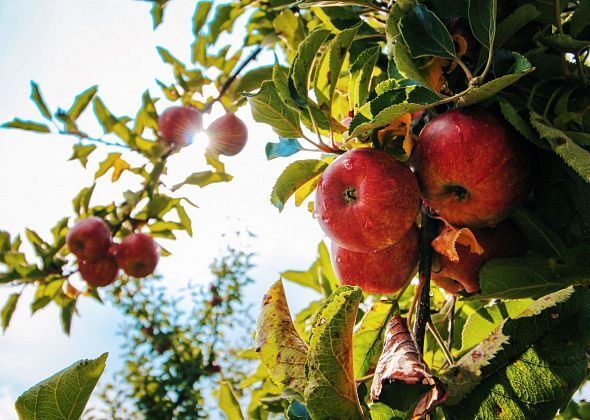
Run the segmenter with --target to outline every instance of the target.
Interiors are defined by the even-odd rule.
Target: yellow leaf
[[[296,207],[300,206],[307,197],[314,191],[321,176],[321,173],[315,177],[311,179],[300,187],[294,194]]]
[[[113,166],[112,182],[116,182],[124,171],[130,168],[130,164],[121,158],[119,158],[114,161]]]

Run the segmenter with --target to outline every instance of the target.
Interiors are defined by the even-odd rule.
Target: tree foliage
[[[266,144],[267,159],[291,157],[309,149],[321,153],[317,158],[289,162],[270,195],[270,203],[282,211],[291,199],[313,211],[311,196],[323,171],[339,153],[358,147],[382,148],[403,163],[411,159],[417,133],[428,119],[453,108],[475,106],[501,115],[534,150],[538,165],[534,189],[511,218],[525,236],[530,251],[524,256],[489,261],[480,272],[481,292],[451,296],[424,283],[430,241],[422,244],[421,285],[411,285],[382,301],[351,286],[340,287],[324,243],[318,246],[318,258],[307,271],[285,271],[283,278],[315,291],[318,298],[292,318],[281,283],[276,283],[262,300],[255,350],[262,361],[257,370],[242,381],[226,379],[220,383],[219,407],[229,418],[267,418],[279,412],[290,418],[410,418],[426,409],[436,418],[552,418],[559,410],[562,417],[587,409],[583,404],[566,405],[588,374],[586,319],[590,270],[590,105],[589,101],[590,7],[587,0],[564,2],[478,0],[318,1],[265,0],[224,3],[198,2],[194,14],[191,64],[182,63],[165,48],[157,48],[162,60],[171,66],[173,81],[159,82],[164,98],[208,112],[216,101],[231,111],[247,103],[255,121],[269,125],[279,137]],[[175,192],[185,184],[202,186],[231,179],[215,156],[207,156],[212,169],[189,175],[184,183],[168,188],[161,182],[169,156],[182,150],[168,147],[158,139],[157,99],[148,91],[135,118],[113,116],[92,86],[77,96],[68,111],[46,105],[39,86],[33,82],[31,96],[45,122],[15,119],[4,126],[44,133],[52,131],[78,139],[71,156],[85,166],[96,147],[112,146],[140,155],[145,164],[131,167],[123,153],[111,152],[95,174],[97,183],[109,172],[114,183],[125,170],[136,175],[143,186],[112,203],[90,206],[94,184],[82,190],[73,201],[76,216],[96,215],[106,220],[118,236],[143,227],[153,235],[174,239],[175,231],[193,232],[184,207],[189,201]],[[22,237],[0,232],[0,284],[35,287],[33,312],[53,302],[62,307],[64,330],[68,331],[79,293],[66,286],[73,267],[63,244],[69,221],[69,216],[56,223],[48,240],[27,229],[26,238],[36,251],[36,261],[28,261],[21,249]],[[178,330],[144,316],[151,295],[125,293],[118,303],[149,332],[146,343],[151,356],[134,362],[126,376],[147,415],[184,410],[182,402],[155,400],[165,393],[165,377],[148,376],[156,385],[143,384],[132,370],[149,361],[160,339],[166,340],[163,357],[173,343],[197,351],[187,360],[164,357],[155,366],[196,369],[190,376],[199,378],[213,362],[212,353],[200,353],[199,341],[187,333],[195,320]],[[446,391],[430,398],[425,409],[422,405],[431,388],[392,376],[376,399],[368,393],[392,316],[412,318],[418,306],[414,330],[416,351],[418,363]],[[87,134],[75,122],[90,104],[105,133],[97,137]],[[245,28],[242,47],[234,50],[222,40],[238,24]],[[18,291],[10,296],[1,313],[5,329],[19,300]],[[153,2],[154,28],[163,23],[168,1]],[[275,65],[245,68],[266,51],[275,53]],[[217,95],[204,97],[205,87],[216,87]],[[238,405],[244,392],[250,396],[248,407]],[[134,287],[125,277],[116,290]],[[186,400],[199,407],[197,392]],[[84,293],[100,300],[97,290],[89,289]],[[176,370],[170,381],[185,379]],[[414,340],[408,331],[403,340]],[[423,223],[423,239],[429,235]]]

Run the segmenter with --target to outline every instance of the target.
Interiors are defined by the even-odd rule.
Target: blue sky
[[[29,99],[31,80],[36,80],[53,112],[60,106],[67,109],[76,95],[91,85],[98,84],[100,96],[116,115],[134,115],[140,104],[142,92],[148,87],[154,96],[160,96],[155,79],[171,82],[169,67],[162,63],[156,51],[156,45],[164,46],[181,59],[188,61],[194,1],[178,0],[171,2],[163,25],[154,33],[148,3],[136,1],[104,0],[100,2],[55,0],[49,2],[23,1],[0,1],[0,35],[3,46],[0,58],[0,123],[16,117],[41,120],[38,111]],[[226,161],[226,170],[236,177],[231,183],[210,186],[202,190],[188,186],[182,193],[198,204],[200,208],[189,210],[194,224],[194,238],[181,234],[177,242],[161,242],[174,255],[162,260],[158,268],[170,290],[180,289],[189,281],[204,283],[209,280],[208,266],[225,245],[221,234],[246,227],[258,236],[251,243],[255,252],[257,268],[251,273],[257,282],[249,291],[248,300],[258,302],[268,285],[277,278],[279,272],[288,269],[306,269],[313,259],[322,234],[316,222],[304,208],[297,209],[291,204],[280,214],[268,201],[273,182],[289,161],[279,159],[267,162],[264,156],[264,143],[277,137],[268,127],[253,122],[245,107],[238,113],[249,126],[249,142],[243,153]],[[116,333],[122,319],[115,309],[82,298],[69,338],[60,331],[58,312],[51,307],[30,316],[31,293],[22,297],[10,327],[0,340],[0,419],[17,418],[12,406],[15,398],[30,386],[79,359],[98,356],[105,351],[110,352],[106,378],[121,367],[120,338]],[[0,229],[16,234],[28,227],[45,236],[58,218],[72,214],[71,200],[80,188],[90,185],[100,157],[113,150],[104,148],[94,153],[86,172],[77,162],[68,162],[73,139],[52,135],[40,135],[0,129]],[[170,185],[203,168],[202,150],[206,140],[198,137],[193,144],[171,159],[167,181]],[[124,177],[119,187],[102,182],[95,193],[96,203],[118,200],[121,190],[135,186],[133,177]],[[287,292],[294,310],[303,307],[314,295],[288,285]],[[86,127],[97,128],[90,112],[81,118]],[[0,291],[0,306],[11,291],[4,287]],[[221,113],[215,108],[213,114],[205,123]],[[166,105],[161,101],[157,107],[161,112]],[[239,40],[226,39],[235,45]]]

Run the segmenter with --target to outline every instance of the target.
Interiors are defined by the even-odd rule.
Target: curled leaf
[[[402,147],[406,156],[410,155],[413,147],[414,141],[412,134],[411,125],[412,118],[411,117],[411,113],[405,113],[396,118],[385,128],[378,132],[378,139],[381,144],[384,145],[398,141],[403,137]]]
[[[446,257],[453,262],[459,262],[459,256],[456,248],[457,244],[463,245],[469,248],[471,253],[482,255],[484,250],[478,242],[473,232],[468,228],[457,229],[456,227],[446,224],[437,237],[432,242],[433,248],[440,254]]]
[[[387,385],[412,385],[417,386],[422,385],[417,402],[413,404],[413,417],[422,417],[436,405],[445,400],[446,391],[441,383],[433,376],[428,367],[423,361],[413,337],[408,330],[406,319],[398,315],[394,315],[388,325],[384,341],[384,347],[376,368],[370,395],[373,401],[386,401],[388,392]],[[395,399],[400,399],[398,394]]]

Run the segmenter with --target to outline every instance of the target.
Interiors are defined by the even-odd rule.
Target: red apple
[[[114,282],[118,275],[119,268],[114,257],[110,255],[107,255],[99,260],[90,262],[82,260],[78,260],[78,270],[81,276],[87,283],[93,287],[101,287],[106,286]]]
[[[153,273],[159,259],[159,255],[156,242],[148,235],[141,233],[134,233],[124,238],[120,245],[116,248],[114,252],[117,262],[124,272],[130,276],[137,277],[145,277]]]
[[[229,156],[233,156],[239,153],[244,147],[247,141],[248,135],[246,124],[233,113],[228,113],[212,122],[206,130],[210,141],[209,148],[219,154]]]
[[[190,107],[173,106],[166,109],[158,118],[158,125],[160,133],[162,139],[169,144],[174,144],[178,146],[184,146],[190,143],[195,133],[202,129],[202,116],[200,111],[196,108]]]
[[[482,266],[492,258],[511,257],[523,255],[526,251],[526,243],[522,234],[512,222],[504,221],[494,228],[474,229],[473,232],[478,242],[484,249],[484,253],[480,255],[470,252],[469,247],[459,244],[455,244],[459,257],[459,262],[452,262],[447,257],[437,254],[433,266],[431,278],[438,286],[452,293],[456,293],[464,289],[468,294],[480,290],[479,273]]]
[[[419,254],[418,244],[419,240],[418,230],[414,225],[398,242],[387,248],[366,253],[350,251],[333,243],[331,250],[332,263],[337,276],[342,284],[360,286],[365,293],[392,294],[403,288],[411,279],[415,273]]]
[[[411,170],[383,151],[366,148],[359,148],[348,151],[337,158],[325,171],[320,178],[317,186],[315,210],[321,227],[329,238],[339,246],[355,252],[367,252],[387,248],[402,238],[411,227],[419,210],[420,202],[420,195],[417,181]]]
[[[451,224],[478,228],[485,227],[492,227],[507,217],[519,203],[529,192],[533,183],[533,171],[534,161],[523,139],[503,121],[483,109],[473,108],[454,110],[443,114],[430,121],[421,132],[413,156],[414,165],[425,203]]]
[[[111,232],[108,226],[102,219],[95,217],[89,217],[78,221],[68,233],[66,237],[66,242],[70,251],[80,259],[90,262],[95,261],[102,258],[108,254],[108,250],[111,244]]]

